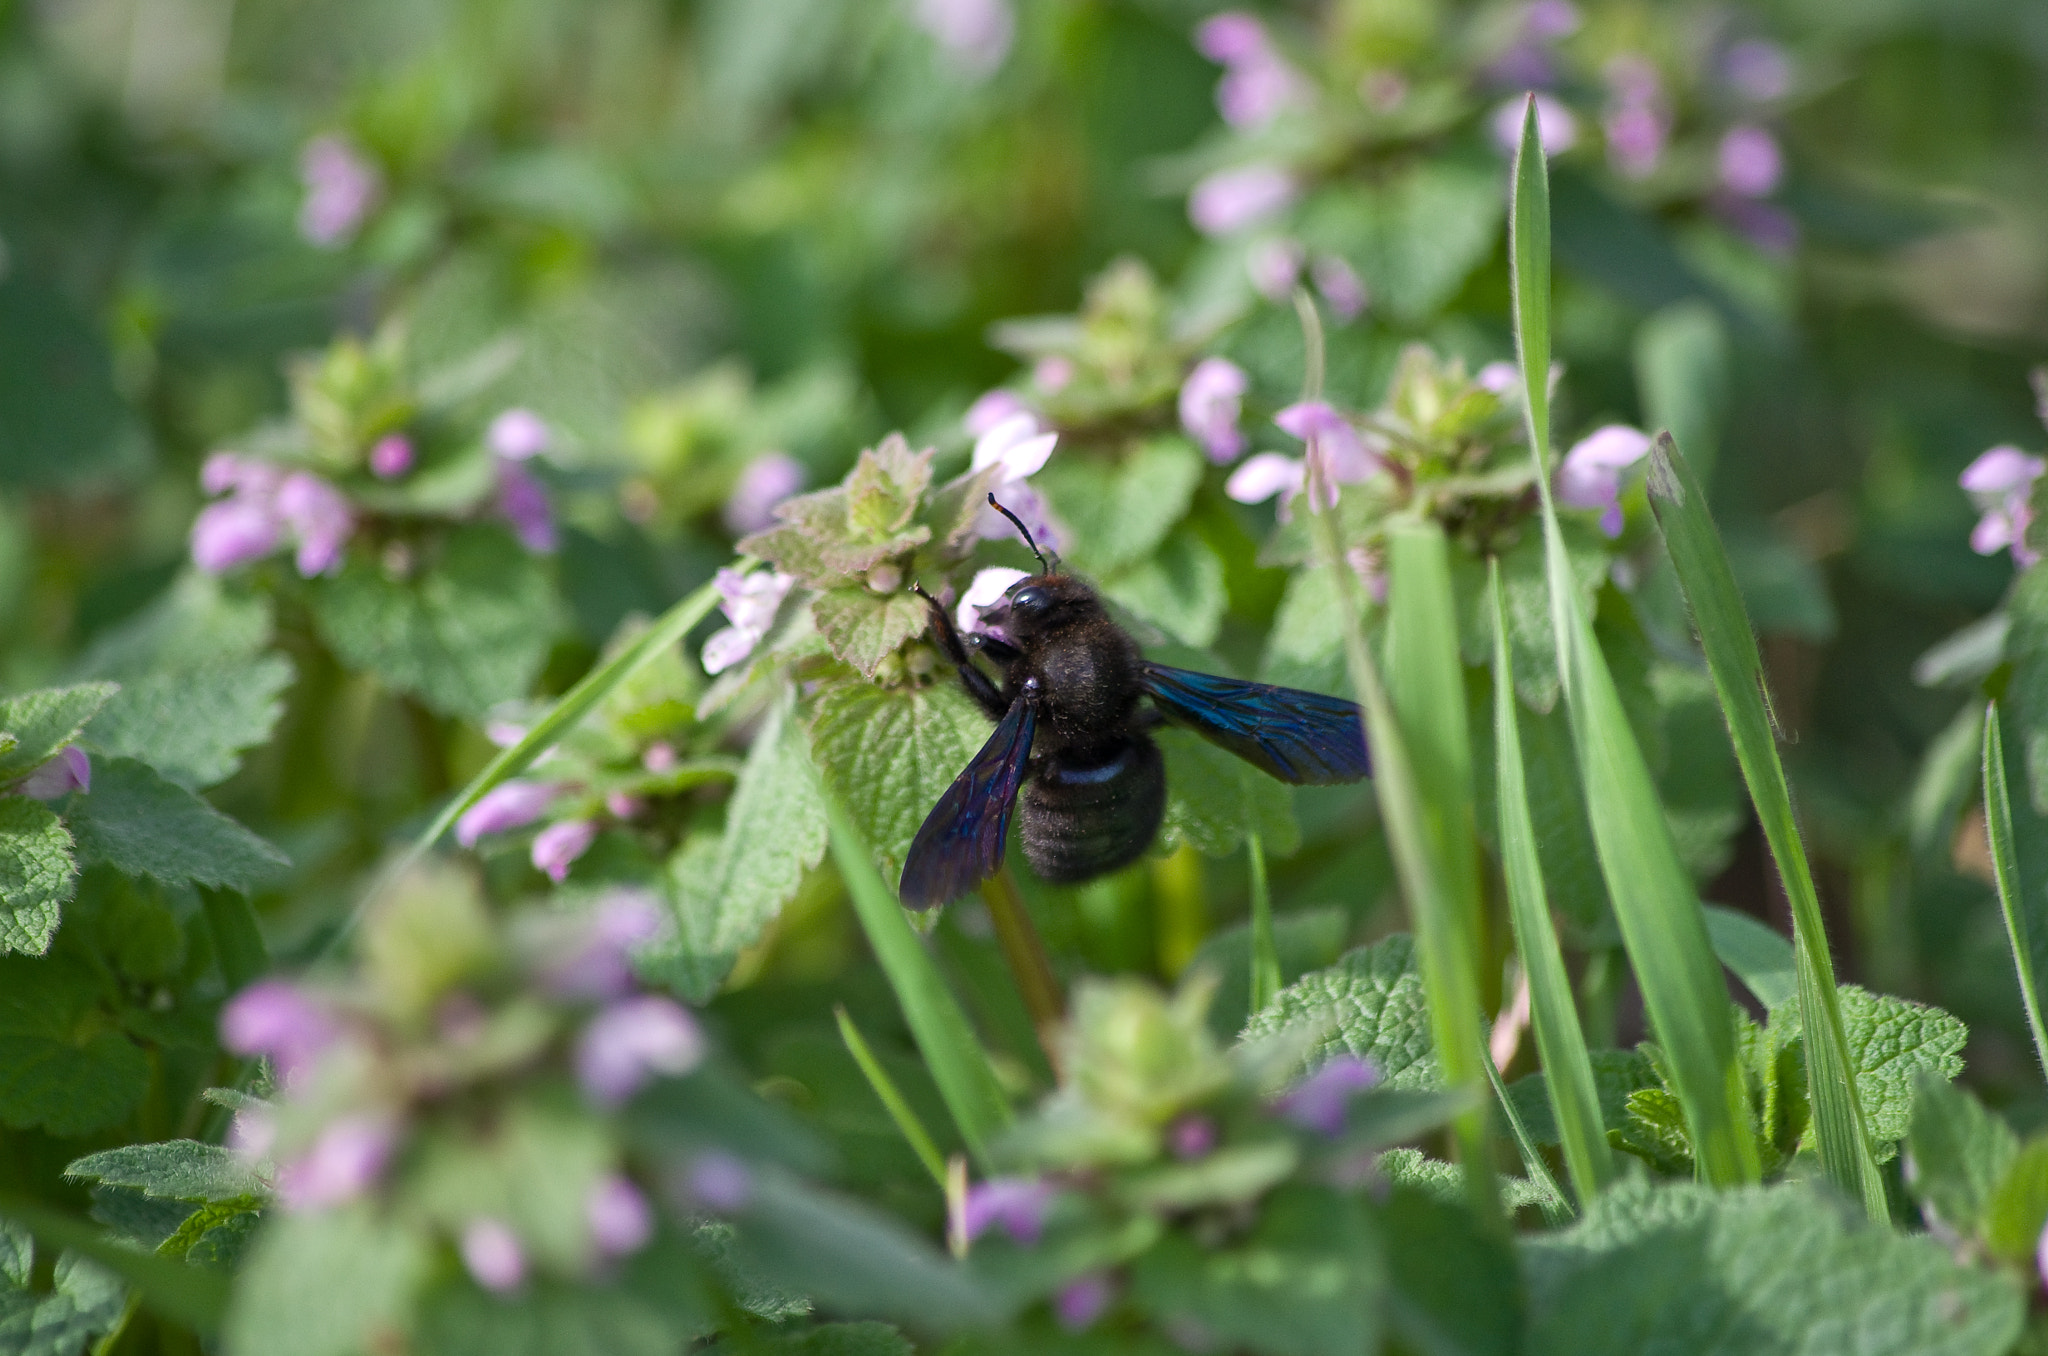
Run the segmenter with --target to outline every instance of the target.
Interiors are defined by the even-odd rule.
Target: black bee
[[[1350,782],[1368,775],[1370,767],[1359,708],[1352,702],[1305,691],[1171,668],[1144,659],[1136,643],[1110,616],[1092,585],[1047,560],[1022,522],[990,496],[989,502],[1015,524],[1041,565],[1041,573],[1020,580],[982,616],[995,633],[961,636],[943,607],[923,590],[935,636],[970,694],[998,723],[994,733],[936,805],[912,841],[899,892],[904,904],[921,910],[963,897],[1001,866],[1012,813],[1021,799],[1023,853],[1042,879],[1075,884],[1114,871],[1140,858],[1158,833],[1166,803],[1165,761],[1148,732],[1165,722],[1182,725],[1281,780],[1299,785]],[[971,661],[973,652],[985,656],[1001,671],[1000,685]]]

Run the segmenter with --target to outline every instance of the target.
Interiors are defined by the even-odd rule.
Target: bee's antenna
[[[1046,554],[1040,549],[1031,532],[1019,516],[998,501],[991,491],[987,497],[988,504],[1012,522],[1022,536],[1027,545],[1039,562],[1044,573],[1055,573],[1057,569],[1057,555],[1049,564]]]

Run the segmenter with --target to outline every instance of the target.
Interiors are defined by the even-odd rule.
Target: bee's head
[[[1017,581],[994,606],[982,610],[981,617],[984,625],[1008,638],[1013,644],[1025,645],[1069,627],[1095,621],[1107,616],[1101,601],[1092,586],[1076,575],[1061,573],[1041,573]]]

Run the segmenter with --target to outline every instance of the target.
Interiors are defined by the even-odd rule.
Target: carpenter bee
[[[899,892],[904,904],[922,910],[965,896],[1002,865],[1011,816],[1020,803],[1023,854],[1041,878],[1058,883],[1079,883],[1124,867],[1143,855],[1159,831],[1166,804],[1165,765],[1149,731],[1166,722],[1185,727],[1286,783],[1323,784],[1357,781],[1371,771],[1360,712],[1354,703],[1316,693],[1167,667],[1147,660],[1089,583],[1048,560],[1023,522],[989,495],[990,504],[1009,518],[1039,561],[1041,572],[1019,581],[981,615],[989,631],[962,637],[944,608],[922,588],[936,639],[968,691],[998,727],[926,818],[908,852]],[[972,661],[978,653],[1002,673],[1000,684]]]

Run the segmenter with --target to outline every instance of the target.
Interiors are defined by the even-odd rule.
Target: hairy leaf
[[[914,834],[938,800],[990,735],[990,721],[956,685],[949,682],[921,688],[882,688],[856,679],[826,683],[816,695],[811,732],[813,753],[828,790],[841,801],[883,866],[885,878],[893,887]]]
[[[1932,1215],[1961,1234],[1975,1230],[1986,1208],[2019,1152],[2019,1139],[2004,1121],[1969,1093],[1933,1071],[1921,1071],[1916,1078],[1907,1143],[1915,1170],[1910,1187]]]
[[[1207,543],[1191,534],[1183,533],[1170,537],[1153,556],[1102,581],[1104,594],[1144,620],[1154,624],[1182,643],[1200,649],[1214,642],[1228,603],[1221,560]]]
[[[1298,848],[1301,834],[1294,817],[1291,788],[1187,730],[1165,727],[1153,735],[1165,756],[1168,781],[1168,804],[1158,846],[1167,851],[1185,843],[1210,856],[1226,856],[1239,850],[1248,834],[1258,833],[1268,851],[1284,856]]]
[[[57,1136],[80,1135],[109,1128],[126,1120],[146,1091],[151,1073],[146,1055],[131,1041],[96,1016],[97,980],[84,963],[61,955],[45,959],[0,956],[0,1124],[20,1129],[35,1127]]]
[[[181,1139],[165,1142],[129,1145],[96,1153],[71,1162],[64,1175],[138,1190],[151,1197],[188,1202],[222,1202],[265,1193],[265,1189],[243,1157],[221,1146]]]
[[[62,904],[73,895],[76,873],[72,836],[51,809],[23,796],[0,796],[0,953],[13,951],[39,955],[45,951],[57,929]]]
[[[1876,1157],[1881,1162],[1891,1159],[1910,1125],[1916,1079],[1925,1071],[1951,1080],[1963,1071],[1962,1050],[1969,1034],[1963,1021],[1939,1008],[1887,995],[1875,994],[1854,985],[1840,985],[1837,991],[1857,1090]],[[1796,1005],[1771,1013],[1772,1032],[1783,1041],[1801,1032]]]
[[[351,1356],[383,1346],[399,1331],[414,1290],[425,1276],[430,1259],[425,1240],[404,1223],[382,1218],[366,1203],[314,1213],[279,1213],[266,1221],[237,1280],[224,1335],[229,1356]]]
[[[0,751],[0,785],[27,774],[55,754],[59,749],[77,739],[79,733],[117,690],[117,684],[99,682],[31,692],[0,700],[0,729],[13,737],[15,744]]]
[[[880,595],[863,586],[828,589],[812,601],[812,615],[818,630],[838,658],[852,665],[866,677],[873,678],[881,662],[926,628],[928,620],[927,607],[921,598],[904,590]]]
[[[1300,1034],[1314,1041],[1304,1062],[1311,1067],[1344,1052],[1368,1059],[1380,1070],[1385,1087],[1430,1089],[1440,1082],[1421,977],[1416,964],[1412,940],[1405,934],[1394,934],[1374,944],[1351,951],[1334,966],[1310,973],[1280,992],[1273,1004],[1247,1022],[1244,1039]]]
[[[117,1277],[96,1264],[68,1251],[58,1255],[48,1291],[33,1285],[34,1244],[27,1228],[0,1218],[0,1350],[11,1356],[73,1356],[96,1338],[111,1330],[119,1320],[126,1302],[126,1290]]]
[[[144,764],[128,759],[112,759],[96,768],[91,792],[75,799],[70,818],[82,864],[106,863],[127,874],[151,877],[169,886],[187,883],[248,891],[290,863],[277,849],[187,790],[167,781]]]

